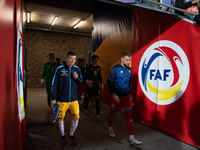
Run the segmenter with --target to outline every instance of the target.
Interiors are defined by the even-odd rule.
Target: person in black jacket
[[[86,70],[85,79],[86,77],[86,92],[85,105],[84,110],[85,108],[85,114],[88,115],[88,107],[89,99],[92,99],[92,96],[94,96],[96,104],[96,117],[97,121],[101,121],[101,119],[99,115],[100,113],[100,105],[99,98],[100,94],[99,89],[99,81],[101,84],[101,89],[103,92],[103,86],[101,72],[101,67],[97,65],[97,64],[99,57],[97,55],[93,55],[92,58],[92,64],[87,67]]]
[[[199,7],[200,5],[199,0],[176,0],[175,5],[177,7],[182,9],[186,9],[193,6],[197,6],[199,10],[200,8]],[[181,12],[179,14],[183,15],[185,14]]]
[[[71,128],[70,130],[69,137],[71,141],[75,146],[77,143],[74,136],[74,133],[78,125],[79,117],[79,107],[77,91],[77,83],[81,84],[83,81],[80,68],[74,65],[74,64],[76,60],[76,55],[74,52],[70,51],[67,55],[66,60],[66,64],[63,65],[57,68],[54,75],[51,89],[52,99],[51,104],[53,109],[56,102],[60,105],[60,107],[58,115],[58,122],[61,134],[61,143],[64,144],[66,143],[65,136],[64,127],[64,123],[65,113],[66,113],[68,109],[70,109],[72,116]]]
[[[187,9],[187,11],[196,12],[197,14],[196,16],[195,14],[195,18],[193,15],[187,14],[186,15],[190,18],[194,19],[194,21],[198,24],[200,24],[200,15],[198,13],[200,12],[200,1],[198,0],[176,0],[175,5],[177,7],[183,9]],[[175,11],[177,13],[181,15],[185,15],[184,14],[183,12]]]

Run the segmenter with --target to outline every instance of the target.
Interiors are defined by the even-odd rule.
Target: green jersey
[[[44,79],[46,75],[46,86],[47,94],[50,94],[51,92],[51,84],[53,79],[54,73],[57,67],[61,65],[60,64],[55,62],[52,63],[48,62],[44,65],[43,70],[42,79]]]

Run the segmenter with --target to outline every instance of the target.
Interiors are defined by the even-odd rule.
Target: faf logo
[[[17,36],[17,57],[16,62],[17,84],[17,90],[18,106],[18,115],[21,123],[21,120],[25,118],[24,103],[24,98],[23,94],[24,96],[23,87],[23,72],[22,74],[23,68],[23,61],[22,63],[23,59],[22,60],[23,56],[23,41],[22,26],[21,21],[19,24]]]
[[[180,46],[175,43],[171,41],[165,40],[160,41],[156,42],[149,47],[147,49],[143,55],[140,61],[138,74],[139,78],[139,82],[142,89],[145,95],[153,102],[159,105],[165,105],[170,104],[174,102],[178,99],[179,99],[186,89],[189,81],[190,71],[188,60],[184,52]]]

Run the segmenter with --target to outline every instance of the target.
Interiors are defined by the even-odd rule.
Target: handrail
[[[198,15],[196,13],[190,12],[183,9],[182,9],[172,6],[158,2],[150,0],[146,0],[144,1],[150,2],[156,4],[165,6],[171,8],[175,10],[189,14],[194,15]],[[127,2],[129,3],[125,3],[128,4],[135,4],[135,2]]]

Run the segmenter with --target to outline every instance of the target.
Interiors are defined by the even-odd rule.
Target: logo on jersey
[[[97,75],[97,71],[94,71],[94,75]]]
[[[142,89],[145,95],[153,102],[159,105],[165,105],[170,104],[174,102],[181,97],[187,87],[189,80],[190,72],[189,63],[187,58],[184,52],[180,46],[175,43],[171,41],[163,40],[164,41],[159,41],[153,44],[149,47],[147,49],[143,55],[140,61],[138,74],[139,78],[139,82]]]

